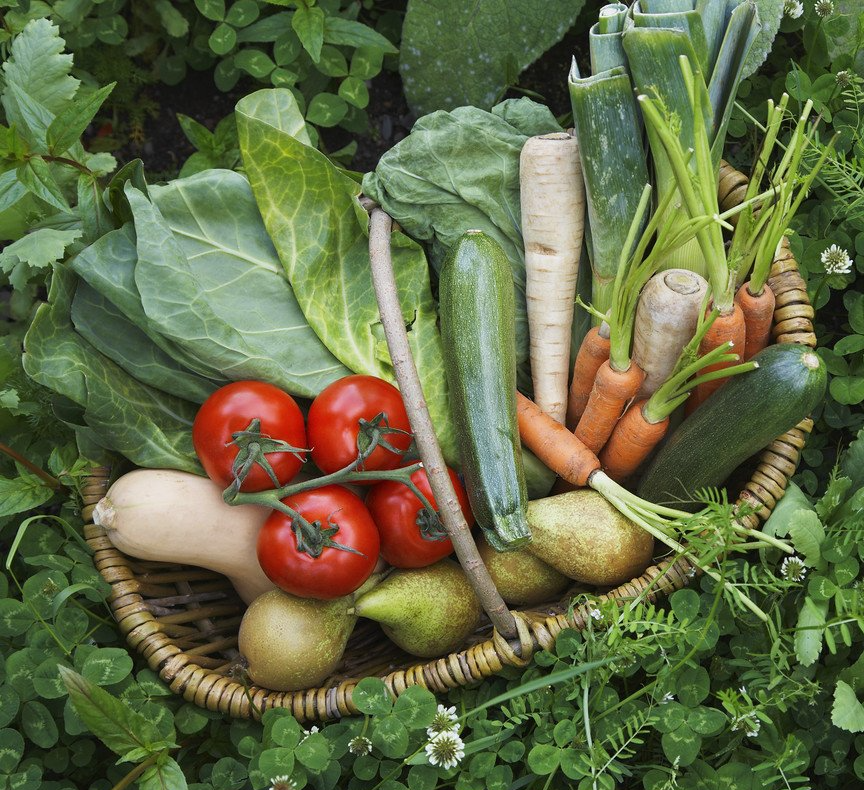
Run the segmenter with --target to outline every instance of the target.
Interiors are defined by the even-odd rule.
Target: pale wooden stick
[[[390,242],[392,219],[380,207],[371,210],[369,246],[372,278],[387,344],[408,417],[443,525],[454,546],[455,552],[480,602],[499,634],[509,641],[517,638],[516,622],[497,590],[479,554],[464,517],[446,468],[430,417],[410,348],[392,266]]]

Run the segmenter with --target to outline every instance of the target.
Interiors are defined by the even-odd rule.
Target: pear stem
[[[454,547],[456,555],[474,590],[482,607],[501,636],[508,640],[517,639],[516,621],[495,586],[477,550],[449,477],[430,417],[410,348],[392,266],[390,239],[393,219],[378,207],[371,209],[369,236],[369,249],[372,279],[384,331],[395,374],[414,436],[443,525]]]

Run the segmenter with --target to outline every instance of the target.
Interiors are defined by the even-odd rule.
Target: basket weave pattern
[[[139,652],[174,692],[196,705],[236,717],[256,717],[270,707],[287,707],[300,721],[319,721],[358,713],[352,702],[352,689],[363,676],[379,676],[395,695],[411,685],[422,685],[435,692],[470,684],[497,673],[504,665],[525,666],[537,648],[549,649],[563,628],[583,629],[589,616],[587,605],[571,607],[569,598],[515,613],[519,640],[510,643],[488,626],[479,630],[463,650],[422,664],[387,640],[375,624],[359,621],[337,674],[317,688],[291,692],[277,692],[244,683],[237,652],[237,632],[245,607],[225,577],[205,569],[132,559],[114,548],[103,529],[91,523],[93,507],[109,488],[109,469],[100,467],[86,481],[83,489],[85,538],[94,552],[94,564],[113,589],[108,603],[130,647]],[[757,466],[737,501],[756,511],[740,519],[747,527],[756,528],[767,518],[797,468],[801,451],[814,423],[808,418],[772,442],[759,456]],[[791,251],[785,245],[773,263],[769,283],[776,296],[773,331],[774,342],[817,345],[812,323],[814,313]],[[623,604],[640,595],[651,601],[687,586],[699,571],[685,558],[664,560],[648,568],[642,575],[600,596]],[[748,179],[723,162],[720,173],[719,192],[721,211],[740,203]]]

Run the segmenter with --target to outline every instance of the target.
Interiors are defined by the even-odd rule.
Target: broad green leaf
[[[49,148],[55,155],[61,155],[78,142],[81,136],[117,83],[113,82],[96,90],[82,98],[73,99],[63,110],[59,112],[48,128],[46,140]]]
[[[789,534],[789,524],[793,515],[799,511],[808,511],[815,512],[813,505],[798,485],[790,481],[784,494],[778,502],[763,527],[763,531],[770,535],[778,537],[784,537]]]
[[[17,241],[5,247],[0,254],[0,271],[6,272],[13,287],[22,288],[33,272],[48,268],[52,264],[63,259],[67,248],[76,242],[82,235],[81,230],[59,230],[51,228],[38,228]]]
[[[770,53],[774,40],[779,30],[784,13],[785,0],[755,0],[760,27],[759,31],[745,61],[741,77],[742,80],[754,74],[765,61]]]
[[[135,711],[115,697],[87,680],[75,671],[61,666],[59,670],[68,691],[73,707],[92,733],[98,737],[107,747],[122,757],[134,749],[146,749],[152,746],[162,746],[163,742],[148,719]]]
[[[410,135],[384,154],[374,172],[367,173],[363,180],[363,192],[377,202],[414,238],[429,245],[431,262],[437,271],[451,247],[467,228],[478,229],[491,236],[503,247],[511,266],[515,286],[517,354],[520,390],[530,391],[531,379],[528,370],[528,337],[525,292],[524,248],[522,243],[519,174],[520,151],[528,137],[561,130],[549,109],[526,99],[506,101],[488,112],[472,107],[459,108],[451,113],[438,112],[417,120]]]
[[[844,355],[849,355],[854,354],[864,349],[864,335],[854,334],[844,336],[838,340],[833,349],[836,354]]]
[[[849,445],[841,460],[841,473],[852,480],[852,486],[854,490],[864,487],[864,429],[861,429],[854,440]]]
[[[312,771],[317,773],[323,771],[330,761],[332,750],[331,742],[320,732],[310,734],[303,739],[295,749],[295,758],[303,765]]]
[[[235,64],[233,57],[228,57],[218,63],[214,71],[214,81],[219,90],[224,91],[229,91],[234,87],[240,78],[241,74],[240,70]]]
[[[380,49],[372,47],[364,46],[357,49],[352,56],[350,67],[350,75],[361,80],[371,79],[375,76],[380,73],[383,61],[383,53]]]
[[[180,38],[186,35],[189,29],[189,24],[185,17],[174,6],[169,0],[155,0],[152,4],[156,11],[166,31],[170,37],[176,38]]]
[[[266,90],[260,90],[243,99],[244,110],[248,116],[254,117],[256,121],[279,130],[294,138],[305,145],[311,145],[311,140],[302,114],[299,109],[295,98],[290,90],[277,88]]]
[[[354,689],[352,693],[352,702],[362,714],[382,716],[389,713],[393,706],[393,699],[389,691],[380,679],[372,677],[368,677],[361,680]]]
[[[91,286],[82,281],[78,283],[71,308],[71,318],[76,331],[97,350],[103,354],[140,382],[194,403],[202,403],[221,383],[199,376],[178,362],[152,341],[148,335],[131,321],[115,306]]]
[[[329,45],[327,46],[322,47],[321,56],[317,66],[318,71],[328,76],[335,77],[345,77],[348,73],[348,61],[339,49]]]
[[[365,108],[369,102],[369,92],[364,81],[356,77],[348,76],[339,84],[338,95],[350,104],[359,108]]]
[[[296,35],[289,30],[292,13],[288,12],[280,12],[262,18],[238,31],[237,39],[239,43],[265,43],[276,42],[283,34],[292,36],[296,42]],[[300,45],[298,40],[298,53]]]
[[[325,21],[324,32],[324,41],[331,44],[355,47],[369,47],[379,50],[385,54],[395,54],[399,51],[388,39],[370,27],[359,22],[332,15],[328,15]]]
[[[0,727],[4,727],[17,717],[20,705],[20,699],[18,694],[15,689],[8,685],[0,685]]]
[[[468,105],[489,110],[509,85],[515,84],[519,73],[561,39],[576,19],[585,0],[536,0],[530,4],[484,0],[469,4],[451,0],[409,0],[402,31],[400,70],[404,91],[412,110],[418,115]]]
[[[237,104],[238,129],[244,165],[265,223],[305,317],[326,346],[351,370],[394,381],[392,365],[381,331],[379,314],[371,279],[368,246],[368,218],[358,201],[360,185],[335,167],[322,153],[305,145],[256,112],[261,94],[254,94]],[[407,337],[444,455],[453,460],[453,429],[447,401],[441,344],[425,256],[418,245],[400,233],[391,234],[391,250],[399,299],[405,321],[412,328]]]
[[[9,728],[0,729],[0,772],[11,773],[17,766],[23,756],[25,743],[22,735],[16,730]]]
[[[247,768],[241,762],[230,756],[220,758],[214,765],[210,780],[215,788],[234,788],[243,785],[248,775]]]
[[[561,758],[562,750],[551,744],[538,743],[529,751],[527,759],[527,764],[530,770],[534,773],[543,776],[551,774],[558,768]]]
[[[805,667],[814,664],[821,653],[828,606],[828,601],[815,603],[811,598],[807,597],[800,612],[796,627],[794,640],[796,656],[799,662]]]
[[[131,225],[110,232],[82,251],[70,261],[72,269],[148,336],[151,340],[171,358],[200,376],[218,383],[228,382],[215,368],[206,366],[201,359],[187,352],[169,339],[161,335],[157,324],[148,318],[141,303],[141,297],[135,284],[135,268],[138,259],[134,231]]]
[[[208,40],[209,48],[217,55],[225,55],[233,49],[237,42],[237,35],[235,29],[222,21],[212,32]]]
[[[91,244],[115,228],[114,219],[111,215],[103,199],[103,191],[98,179],[92,175],[82,173],[78,178],[77,187],[77,200],[76,213],[80,216],[83,230],[82,244]]]
[[[437,708],[437,701],[432,692],[420,686],[409,686],[396,700],[393,711],[396,716],[410,729],[421,729],[429,726],[434,718]]]
[[[834,693],[831,720],[835,726],[852,733],[864,732],[864,706],[858,699],[852,687],[842,680],[838,680]]]
[[[688,589],[684,589],[674,592],[670,597],[670,603],[677,618],[681,621],[692,621],[698,616],[700,605],[700,600],[699,595],[696,591]]]
[[[324,39],[324,33],[325,13],[319,6],[309,6],[301,3],[293,15],[291,22],[292,26],[304,48],[316,64],[319,60]]]
[[[195,0],[195,6],[202,15],[208,19],[218,22],[224,20],[225,8],[225,0]]]
[[[267,381],[301,397],[313,397],[330,383],[350,372],[329,352],[308,323],[286,279],[285,272],[266,231],[246,177],[231,171],[215,170],[151,189],[155,207],[137,192],[130,197],[135,209],[139,255],[134,277],[148,320],[175,345],[231,380],[251,379]]]
[[[0,637],[7,638],[21,635],[26,632],[35,621],[33,613],[25,603],[11,598],[2,598],[0,602]],[[2,484],[0,484],[0,490],[2,490]]]
[[[829,524],[832,517],[842,503],[846,500],[852,485],[852,480],[842,475],[836,476],[832,475],[822,496],[817,502],[815,506],[817,514],[824,524]]]
[[[389,714],[376,717],[372,724],[370,739],[374,748],[378,749],[385,757],[394,758],[400,758],[407,752],[409,741],[409,732],[403,723],[395,715]]]
[[[800,510],[792,515],[789,521],[789,534],[794,547],[802,556],[806,564],[811,567],[815,567],[821,559],[820,546],[825,536],[825,530],[817,514],[807,510]]]
[[[686,724],[682,725],[673,731],[664,733],[661,739],[662,747],[667,759],[683,766],[689,766],[697,757],[702,744],[702,738]]]
[[[26,512],[40,506],[49,500],[54,495],[54,490],[46,485],[44,481],[35,475],[28,473],[23,473],[16,477],[11,479],[0,477],[0,517]]]
[[[260,5],[254,0],[237,0],[230,7],[225,18],[228,23],[238,28],[243,28],[254,22],[258,17],[260,13]]]
[[[676,691],[682,704],[694,708],[707,697],[710,689],[710,680],[707,670],[701,666],[687,668],[681,671],[676,680]]]
[[[266,749],[261,752],[258,758],[258,767],[261,772],[270,778],[279,775],[290,775],[294,768],[295,761],[294,750],[290,748],[280,747]]]
[[[22,730],[29,740],[44,749],[50,749],[56,744],[59,738],[59,733],[54,717],[43,703],[34,700],[25,703],[22,709]]]
[[[70,310],[76,279],[71,270],[58,266],[53,273],[48,303],[39,307],[25,339],[24,370],[31,378],[83,407],[85,420],[104,447],[121,453],[138,465],[198,472],[200,468],[191,443],[191,425],[196,409],[194,405],[140,384],[112,362],[100,354],[75,333],[70,320]]]
[[[264,79],[274,70],[275,64],[267,54],[259,50],[249,49],[243,49],[234,56],[234,65],[239,69],[258,79]]]
[[[56,180],[54,173],[47,162],[40,157],[33,157],[23,164],[18,166],[17,173],[20,181],[30,193],[61,211],[72,212],[65,196]]]
[[[88,654],[81,668],[81,673],[85,679],[97,685],[109,685],[121,681],[131,673],[133,666],[132,658],[125,649],[106,647],[95,650]]]
[[[325,93],[319,93],[314,96],[309,104],[306,115],[307,121],[316,125],[326,127],[332,127],[338,125],[348,112],[348,105],[345,99],[333,94]]]
[[[63,54],[64,42],[59,33],[59,28],[46,19],[37,19],[29,22],[21,33],[13,39],[8,58],[2,66],[6,84],[2,98],[8,121],[17,125],[26,124],[25,119],[19,115],[18,108],[7,102],[9,87],[16,87],[55,117],[74,96],[81,82],[69,75],[74,61],[71,54]]]
[[[176,117],[181,128],[184,134],[191,143],[200,151],[213,153],[215,150],[215,142],[213,133],[202,124],[190,117],[181,113],[177,113]]]
[[[186,790],[187,784],[183,771],[177,762],[171,757],[165,754],[156,764],[145,771],[138,783],[139,790]]]
[[[832,397],[839,403],[843,405],[856,405],[864,401],[864,376],[849,376],[847,377],[835,377],[831,379],[829,386],[829,390]]]
[[[278,66],[286,66],[295,62],[303,47],[297,35],[291,30],[279,36],[274,44],[273,52],[273,56]]]

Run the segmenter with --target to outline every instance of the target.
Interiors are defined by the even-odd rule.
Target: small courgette
[[[499,551],[515,548],[530,541],[530,532],[526,518],[527,498],[516,412],[515,318],[514,289],[510,266],[500,245],[480,231],[468,231],[454,245],[441,268],[439,294],[440,322],[451,407],[456,425],[459,451],[467,492],[474,516],[489,544]]]
[[[702,488],[720,486],[739,465],[810,414],[824,397],[827,376],[824,364],[814,350],[806,346],[791,343],[769,346],[752,359],[760,365],[757,369],[729,379],[678,427],[648,467],[638,487],[638,495],[656,503],[676,503],[679,507],[695,500],[697,492]]]

